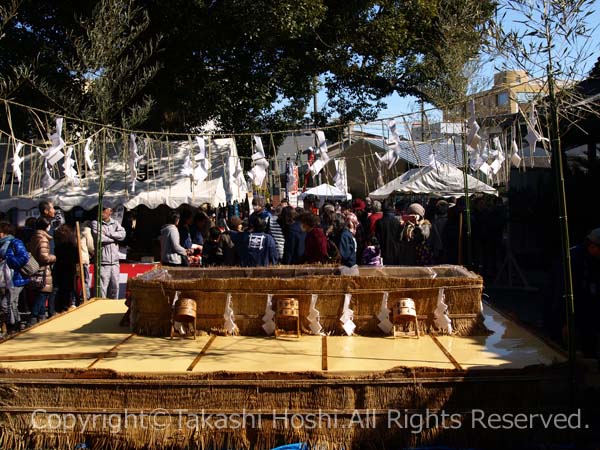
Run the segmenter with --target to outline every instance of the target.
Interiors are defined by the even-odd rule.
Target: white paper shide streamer
[[[316,303],[318,299],[318,294],[311,294],[311,300],[309,310],[309,314],[307,315],[307,319],[309,323],[309,327],[314,335],[321,334],[322,329],[322,325],[320,323],[320,313],[316,307]]]
[[[255,151],[252,156],[253,165],[252,169],[247,173],[254,186],[262,186],[265,179],[267,175],[267,171],[269,167],[269,163],[266,159],[261,137],[259,136],[253,136],[255,144]]]
[[[92,145],[92,138],[88,138],[87,137],[86,142],[84,149],[84,158],[86,166],[89,171],[94,171],[95,163],[96,161],[92,159],[93,152]]]
[[[387,147],[386,151],[383,155],[375,154],[379,161],[379,166],[378,171],[381,172],[383,166],[387,166],[388,169],[390,169],[396,164],[398,160],[399,146],[400,139],[398,134],[396,121],[394,119],[390,119],[387,124],[390,131],[390,139],[386,141]]]
[[[72,146],[68,146],[66,153],[65,158],[62,165],[65,177],[70,184],[75,185],[79,185],[79,177],[77,171],[75,167],[76,162],[73,158],[73,152],[74,150]]]
[[[58,163],[64,156],[62,150],[65,146],[65,143],[62,137],[63,118],[56,118],[56,131],[49,136],[51,142],[51,146],[44,152],[40,152],[44,158],[45,162],[52,166]]]
[[[223,316],[225,320],[224,328],[228,334],[238,334],[239,330],[238,326],[235,323],[234,316],[234,312],[232,308],[232,298],[231,293],[228,293],[226,303],[224,314]]]
[[[129,165],[130,171],[131,189],[132,193],[135,193],[135,189],[138,172],[138,163],[143,159],[143,155],[138,154],[138,147],[136,142],[137,138],[135,134],[130,134],[129,149]]]
[[[537,142],[544,141],[550,142],[542,134],[536,130],[537,123],[537,116],[535,106],[533,102],[530,107],[529,116],[527,122],[527,128],[528,132],[526,136],[526,139],[529,145],[529,148],[532,164],[533,165],[535,149],[536,149]]]
[[[353,294],[345,294],[343,307],[342,314],[339,320],[343,323],[342,327],[348,336],[352,335],[356,327],[355,323],[353,322],[354,314],[353,310],[349,309],[351,299]]]
[[[275,332],[276,326],[274,320],[275,312],[273,309],[273,304],[272,302],[273,298],[273,294],[268,294],[266,304],[265,313],[262,318],[263,323],[262,327],[266,334],[270,336]]]
[[[38,153],[44,158],[44,173],[42,176],[41,184],[43,189],[48,189],[57,182],[51,175],[51,168],[61,160],[64,156],[62,150],[65,146],[65,142],[62,138],[63,118],[56,118],[56,128],[55,133],[51,134],[49,137],[51,143],[50,147],[43,151],[39,148],[37,148]]]
[[[434,312],[434,322],[437,328],[441,331],[445,333],[451,334],[453,330],[451,320],[448,315],[448,306],[444,303],[445,297],[444,289],[440,288],[438,291],[438,296],[436,308]]]
[[[389,320],[390,311],[388,307],[389,292],[384,292],[380,309],[379,313],[376,315],[379,320],[378,326],[384,333],[389,334],[393,331],[393,323]]]
[[[48,189],[56,183],[56,181],[52,176],[51,171],[51,167],[47,160],[44,160],[44,172],[42,176],[41,183],[42,188],[46,190],[47,189]],[[36,148],[38,152],[39,153],[43,155],[44,153],[40,148]]]
[[[513,140],[511,144],[512,150],[511,162],[514,167],[519,167],[522,159],[520,155],[519,154],[519,149],[517,144],[515,140]]]
[[[310,167],[310,170],[313,175],[314,176],[318,175],[328,162],[329,162],[330,158],[328,154],[328,148],[326,142],[325,136],[323,131],[317,130],[315,133],[317,137],[318,145],[318,157]]]
[[[495,158],[490,167],[493,174],[496,175],[499,171],[502,165],[506,158],[503,150],[501,144],[499,137],[495,137],[493,140],[494,148],[495,149],[492,154]]]
[[[182,322],[174,321],[173,327],[175,331],[179,333],[180,334],[185,334],[185,330],[183,324],[181,323]],[[171,309],[174,310],[176,304],[179,298],[180,292],[181,291],[176,291],[172,302]]]
[[[181,175],[184,177],[192,177],[193,173],[193,167],[191,157],[188,152],[185,158],[181,171]]]
[[[13,174],[18,183],[20,184],[22,179],[22,174],[21,165],[24,159],[20,154],[21,150],[24,145],[22,142],[18,142],[15,147],[13,155],[12,168]]]

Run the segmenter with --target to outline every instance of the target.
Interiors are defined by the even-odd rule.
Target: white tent
[[[342,191],[336,187],[328,184],[321,184],[321,185],[311,188],[300,194],[298,198],[301,200],[305,198],[306,196],[311,194],[316,196],[322,201],[326,199],[335,200],[348,200],[352,199],[352,195],[348,193]]]
[[[438,162],[433,166],[428,166],[421,169],[412,169],[404,174],[369,194],[370,198],[379,200],[384,199],[395,193],[404,193],[427,194],[436,195],[446,197],[459,197],[464,196],[465,191],[464,176],[464,172],[453,165]],[[497,195],[497,190],[468,174],[467,179],[469,193],[484,193],[493,195]]]
[[[184,163],[191,150],[188,141],[172,143],[168,148],[162,144],[146,149],[147,153],[138,170],[138,179],[135,184],[135,192],[131,191],[131,179],[122,155],[114,148],[109,150],[104,173],[105,191],[103,203],[108,206],[122,205],[130,209],[142,204],[153,209],[163,204],[175,208],[183,204],[198,206],[204,203],[210,203],[214,205],[225,204],[227,200],[223,175],[223,164],[215,163],[206,180],[195,184],[190,177],[182,174]],[[78,206],[88,210],[98,205],[99,177],[97,173],[88,173],[86,177],[80,180],[79,186],[72,185],[64,178],[60,179],[48,189],[38,188],[26,193],[24,188],[12,185],[12,193],[8,184],[0,194],[0,210],[5,211],[14,208],[25,211],[36,208],[41,200],[49,200],[65,211]],[[25,171],[22,186],[28,186],[32,174]]]

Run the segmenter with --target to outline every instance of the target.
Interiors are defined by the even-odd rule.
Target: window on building
[[[502,92],[498,94],[497,95],[497,106],[504,106],[508,104],[509,102],[509,96],[508,92]]]
[[[532,102],[535,98],[537,93],[533,92],[517,92],[516,94],[517,102],[520,104],[524,104]]]

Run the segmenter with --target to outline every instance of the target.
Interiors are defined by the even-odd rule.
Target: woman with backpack
[[[49,233],[51,226],[51,222],[46,218],[42,216],[36,221],[36,230],[31,239],[29,248],[32,256],[37,260],[40,266],[40,271],[32,277],[31,283],[31,288],[34,292],[34,301],[31,313],[30,324],[34,324],[45,319],[46,310],[45,305],[48,298],[53,289],[52,271],[51,267],[56,261],[56,256],[51,254],[50,247],[50,241],[52,238]]]
[[[20,269],[29,261],[29,255],[22,241],[14,237],[14,229],[12,225],[7,222],[0,222],[0,257],[3,275],[4,287],[0,288],[1,298],[1,306],[3,318],[3,328],[6,327],[6,332],[15,332],[20,330],[20,316],[18,308],[19,297],[23,287],[29,283],[29,279],[22,275]]]

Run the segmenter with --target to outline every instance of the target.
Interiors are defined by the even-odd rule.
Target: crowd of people
[[[161,229],[161,264],[171,266],[199,265],[200,258],[193,259],[201,253],[201,265],[206,267],[217,266],[257,266],[309,264],[336,264],[352,267],[356,265],[427,265],[458,262],[458,240],[459,216],[464,208],[455,202],[438,199],[425,207],[419,203],[385,202],[357,199],[352,202],[324,202],[319,207],[319,198],[309,196],[304,199],[302,207],[292,207],[286,199],[274,208],[261,197],[253,197],[251,213],[246,217],[235,216],[218,218],[201,211],[195,217],[187,210],[170,212],[168,223]]]

